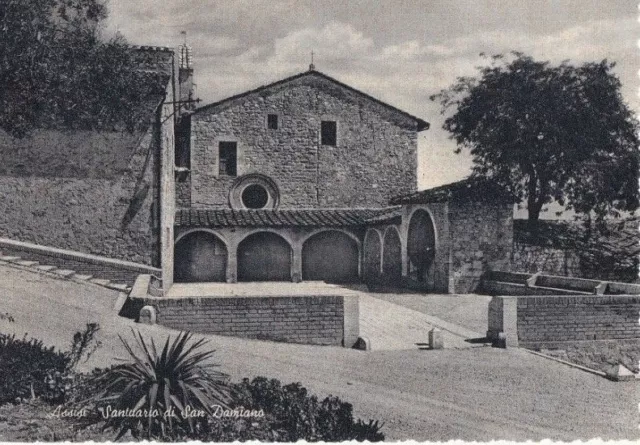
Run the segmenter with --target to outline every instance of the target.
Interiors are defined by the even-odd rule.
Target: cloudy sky
[[[624,84],[623,94],[630,105],[638,111],[638,69],[640,65],[638,7],[635,0],[441,0],[135,0],[109,0],[110,16],[107,32],[119,31],[132,43],[142,45],[178,46],[182,41],[180,31],[184,30],[193,49],[198,96],[207,103],[307,70],[312,49],[317,69],[352,86],[430,122],[431,129],[422,133],[419,140],[419,187],[425,188],[460,179],[469,174],[469,156],[453,154],[454,145],[441,127],[443,119],[436,104],[429,101],[429,96],[450,85],[457,76],[474,74],[476,66],[483,63],[478,53],[496,54],[514,50],[522,51],[542,60],[598,61],[604,58],[617,62],[616,71]]]

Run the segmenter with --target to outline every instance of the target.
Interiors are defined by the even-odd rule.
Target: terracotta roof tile
[[[198,209],[177,209],[175,221],[176,226],[189,227],[232,227],[236,226],[245,227],[331,227],[362,226],[372,222],[384,222],[400,216],[398,207],[391,208],[363,209],[304,209],[264,210]]]
[[[495,183],[473,178],[468,178],[452,183],[443,185],[429,189],[415,192],[405,195],[395,197],[390,200],[391,205],[406,204],[415,204],[439,202],[444,202],[454,200],[461,200],[484,201],[494,202],[498,201],[509,202],[514,202],[518,201],[502,187]]]

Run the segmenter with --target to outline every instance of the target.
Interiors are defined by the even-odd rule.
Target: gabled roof
[[[394,205],[411,204],[419,204],[439,202],[467,200],[478,201],[501,202],[517,202],[516,198],[510,194],[504,188],[493,182],[474,178],[467,178],[460,181],[443,185],[433,188],[395,197],[390,200],[390,204]]]
[[[328,81],[359,96],[367,99],[392,111],[402,115],[407,118],[414,120],[417,124],[417,131],[421,131],[429,129],[430,125],[429,123],[419,118],[371,96],[361,91],[347,85],[325,74],[315,70],[309,70],[286,78],[224,99],[198,108],[193,113],[197,113],[204,110],[211,110],[224,105],[235,100],[276,87],[280,86],[298,79],[310,76],[315,76]]]
[[[180,209],[176,211],[175,225],[181,227],[206,227],[210,228],[231,227],[344,227],[363,226],[371,222],[375,222],[378,217],[388,217],[393,208],[373,208],[369,209],[312,209],[252,210],[210,209]]]

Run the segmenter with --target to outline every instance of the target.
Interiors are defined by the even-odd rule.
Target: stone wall
[[[513,244],[511,263],[511,270],[519,272],[534,273],[540,272],[555,275],[562,275],[566,276],[579,277],[583,275],[580,266],[580,259],[578,253],[572,250],[524,244],[518,243]]]
[[[154,176],[157,163],[154,153],[155,142],[152,129],[145,133],[93,132],[69,132],[41,131],[28,138],[14,140],[5,133],[0,134],[0,146],[2,150],[0,169],[0,237],[152,265],[158,264],[157,232],[153,205],[155,190]]]
[[[640,325],[637,320],[640,309],[640,296],[635,295],[554,296],[495,296],[489,304],[489,320],[488,337],[495,337],[500,332],[507,334],[507,344],[514,346],[543,347],[555,342],[621,339],[631,339],[640,338]]]
[[[391,197],[414,191],[417,185],[417,122],[412,119],[343,88],[319,76],[311,75],[296,79],[209,109],[205,108],[192,115],[191,144],[191,206],[203,208],[229,207],[228,192],[236,177],[218,176],[218,145],[220,141],[233,141],[238,143],[238,176],[253,173],[261,173],[275,180],[279,189],[281,208],[385,207]],[[337,120],[337,146],[320,145],[320,125],[322,120]],[[278,130],[266,128],[267,114],[278,114]]]
[[[450,292],[455,293],[467,293],[474,292],[478,287],[483,273],[489,270],[508,270],[510,261],[513,238],[513,212],[512,205],[507,203],[491,203],[465,200],[449,202],[449,215],[451,235],[451,247]]]
[[[343,345],[343,338],[350,348],[358,337],[357,320],[358,315],[357,300],[355,306],[348,300],[355,297],[327,296],[294,296],[292,297],[248,297],[164,298],[148,299],[146,303],[155,307],[158,323],[175,329],[220,335],[296,343],[326,345]],[[355,317],[355,329],[352,325]]]

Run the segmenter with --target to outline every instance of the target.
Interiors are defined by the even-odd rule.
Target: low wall
[[[95,278],[106,279],[114,282],[132,285],[140,274],[151,274],[161,276],[161,270],[143,264],[92,255],[73,251],[0,238],[0,251],[3,255],[18,256],[26,260],[37,261],[44,265],[50,265],[62,269],[72,270],[79,274],[91,275]]]
[[[359,317],[358,296],[324,295],[278,296],[192,297],[160,297],[142,296],[148,289],[149,280],[144,276],[140,276],[133,289],[126,305],[128,314],[135,311],[137,315],[143,306],[151,306],[155,309],[156,323],[175,329],[210,334],[295,343],[352,347],[356,342],[359,335],[358,321]]]
[[[494,296],[489,305],[488,315],[489,323],[487,337],[495,338],[502,331],[506,336],[508,346],[543,347],[557,342],[597,340],[628,339],[640,338],[640,325],[637,320],[640,309],[640,295],[598,295],[570,296]]]

